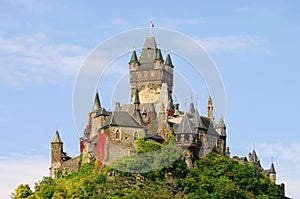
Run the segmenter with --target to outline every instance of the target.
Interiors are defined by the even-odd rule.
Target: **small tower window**
[[[117,130],[116,133],[116,140],[120,140],[121,138],[121,136],[119,130]]]
[[[138,134],[136,130],[134,133],[134,137],[133,135],[135,141],[136,140],[138,139]]]

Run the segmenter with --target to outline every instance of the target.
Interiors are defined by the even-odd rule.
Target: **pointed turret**
[[[165,64],[166,66],[170,66],[172,69],[174,67],[171,60],[170,54],[167,54]]]
[[[270,173],[275,173],[276,174],[275,168],[273,162],[271,165]]]
[[[60,137],[58,130],[56,130],[54,137],[52,141],[52,143],[63,143]]]
[[[269,174],[269,177],[272,183],[276,184],[276,173],[275,168],[273,163],[272,162],[271,167]]]
[[[219,133],[220,131],[221,136],[226,136],[226,127],[223,117],[221,117],[219,122],[217,126],[219,129]]]
[[[138,63],[138,60],[137,55],[135,50],[133,50],[131,58],[129,64],[134,63]]]
[[[221,117],[218,125],[219,128],[226,128],[226,127],[223,117]]]
[[[101,105],[99,97],[98,91],[96,91],[95,100],[94,99],[93,110],[91,111],[95,112],[101,108]]]
[[[212,99],[210,95],[208,99],[207,112],[207,117],[211,119],[210,120],[214,121],[212,120],[214,120],[213,113],[213,108]]]
[[[191,113],[195,113],[195,108],[193,102],[190,103],[189,112]]]
[[[159,61],[164,62],[160,48],[159,47],[156,51],[156,54],[155,61]]]

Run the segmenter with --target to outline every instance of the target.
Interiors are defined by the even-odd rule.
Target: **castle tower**
[[[133,51],[130,62],[129,61],[130,75],[131,97],[132,104],[134,103],[135,97],[135,89],[137,84],[138,86],[140,101],[140,103],[157,103],[162,87],[163,82],[167,84],[168,91],[168,95],[171,96],[173,85],[173,66],[170,55],[168,53],[165,64],[163,58],[161,51],[157,46],[154,36],[149,35],[146,39],[139,59],[137,59],[136,53],[137,52]]]
[[[273,163],[272,162],[271,167],[269,174],[269,177],[271,181],[271,182],[275,184],[276,182],[276,173],[275,168]]]
[[[63,151],[63,142],[62,142],[58,131],[56,131],[53,139],[51,143],[51,174],[50,174],[52,178],[55,178],[55,174],[57,170],[61,167]]]
[[[92,137],[97,134],[99,128],[103,125],[105,121],[107,116],[109,116],[105,108],[101,107],[101,105],[99,95],[97,90],[96,92],[93,107],[88,119],[90,120],[90,124],[91,128],[90,137]]]
[[[130,69],[130,71],[135,71],[137,70],[140,63],[138,62],[137,55],[135,50],[133,50],[131,58],[129,63]]]
[[[214,121],[212,120],[214,120],[213,113],[213,108],[212,99],[209,95],[207,109],[207,117],[211,119],[210,120]]]

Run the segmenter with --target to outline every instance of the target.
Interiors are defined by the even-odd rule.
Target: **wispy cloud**
[[[8,198],[17,186],[22,183],[25,184],[29,184],[33,189],[34,182],[41,180],[45,176],[49,176],[49,170],[48,170],[50,163],[48,157],[29,155],[25,157],[22,155],[15,155],[17,156],[3,157],[0,158],[0,171],[1,169],[0,176],[1,180],[0,183],[1,190],[0,191],[0,198]]]
[[[209,53],[243,53],[260,54],[264,54],[269,53],[268,44],[268,42],[263,38],[258,36],[244,35],[233,35],[231,36],[215,37],[199,38],[195,40],[200,43]]]
[[[76,73],[88,51],[80,46],[67,44],[57,44],[44,34],[34,34],[32,35],[21,35],[14,37],[5,37],[0,35],[0,46],[1,70],[0,79],[14,83],[18,83],[25,80],[32,80],[43,84],[46,81],[55,81],[58,77],[72,75]]]
[[[277,172],[277,182],[279,183],[283,182],[286,183],[286,192],[287,196],[294,198],[300,198],[300,193],[299,189],[300,185],[300,172],[299,168],[300,162],[300,143],[285,144],[281,143],[275,143],[271,144],[263,143],[259,143],[261,144],[256,144],[255,148],[259,155],[261,160],[266,161],[264,160],[269,160],[267,166],[270,166],[271,160],[273,156],[275,165]]]

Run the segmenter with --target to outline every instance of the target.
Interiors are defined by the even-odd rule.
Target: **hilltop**
[[[206,156],[199,159],[196,165],[193,169],[189,170],[182,158],[162,169],[144,173],[131,174],[131,173],[118,171],[108,167],[99,168],[96,164],[88,163],[81,166],[77,172],[65,173],[60,173],[56,180],[46,176],[39,182],[35,183],[34,193],[28,185],[20,185],[16,190],[13,198],[17,199],[22,198],[32,199],[39,198],[48,199],[55,198],[83,198],[81,199],[89,198],[93,199],[108,198],[186,198],[240,198],[280,198],[280,192],[278,186],[272,183],[268,177],[261,172],[257,172],[254,166],[249,163],[240,164],[228,157],[211,153]],[[129,159],[123,158],[117,164],[135,164]]]

